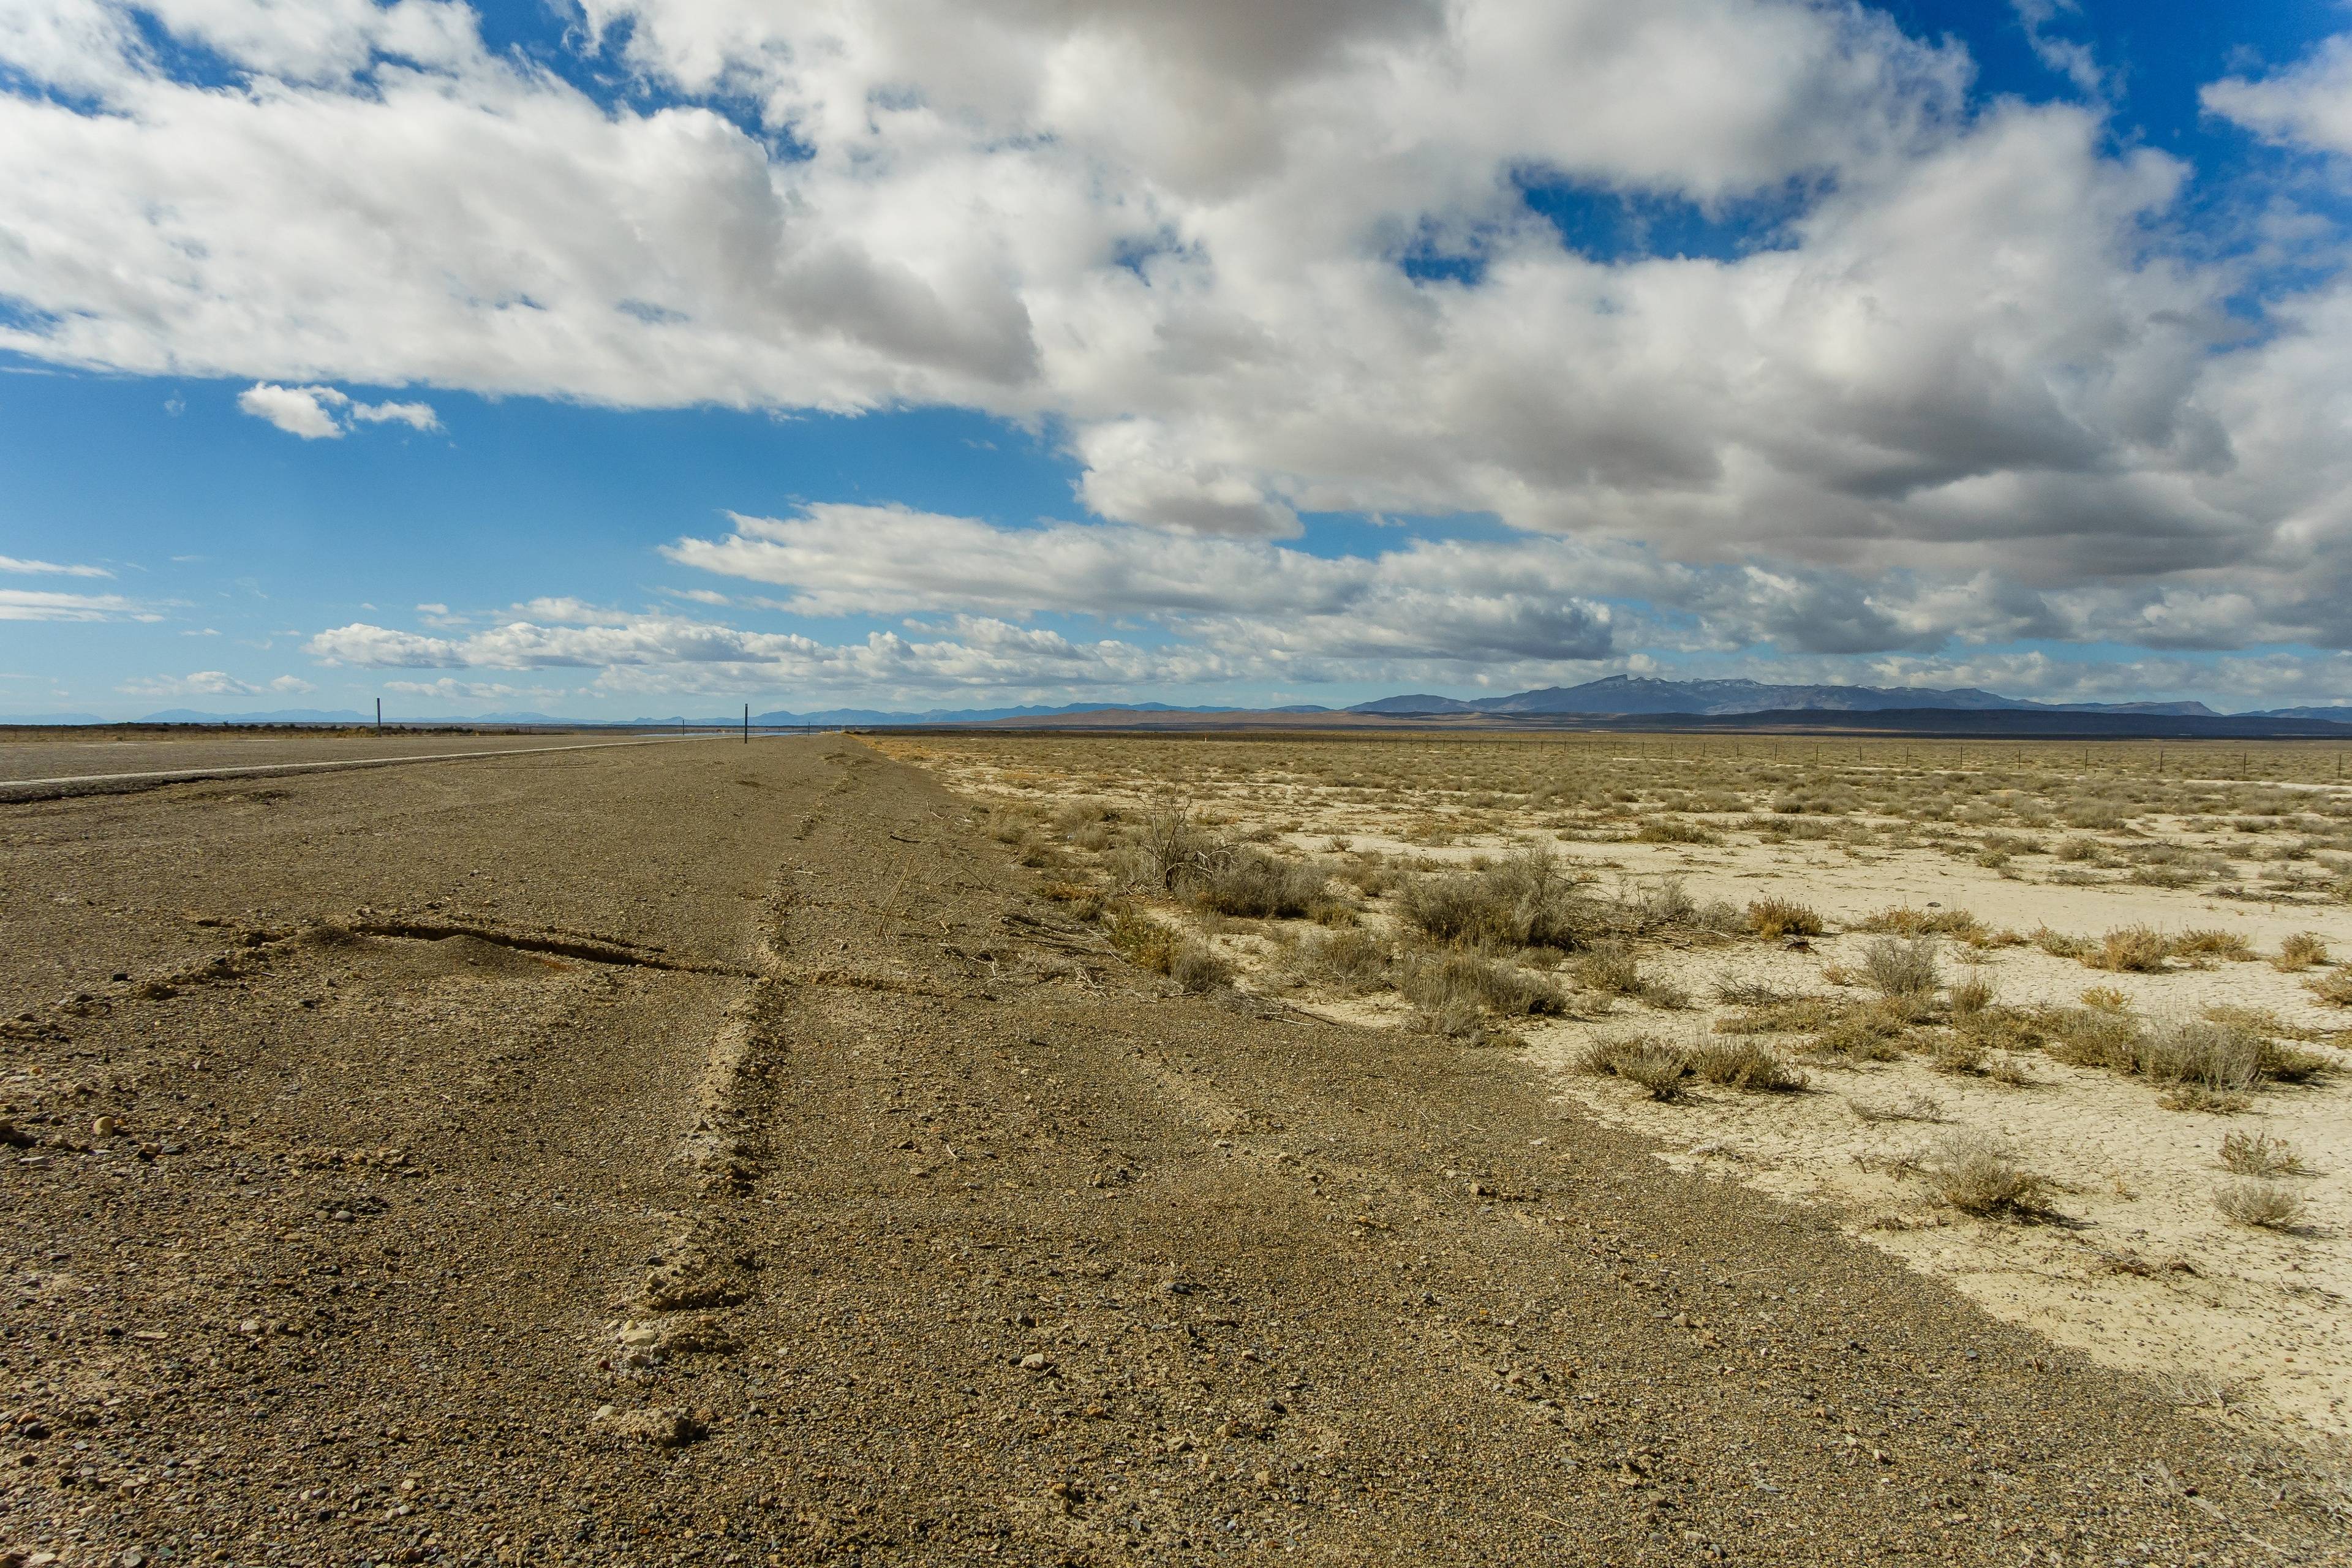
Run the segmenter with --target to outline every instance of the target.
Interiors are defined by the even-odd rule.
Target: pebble
[[[121,1124],[118,1119],[112,1116],[102,1115],[95,1119],[92,1124],[92,1135],[98,1137],[111,1137],[121,1131]]]
[[[1019,1365],[1023,1370],[1033,1371],[1043,1371],[1050,1365],[1049,1358],[1042,1352],[1030,1352],[1020,1359]]]

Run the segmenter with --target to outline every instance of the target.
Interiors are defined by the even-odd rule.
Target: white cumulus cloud
[[[423,432],[442,427],[433,407],[421,402],[368,404],[357,402],[332,385],[282,385],[262,382],[238,394],[238,408],[304,440],[341,438],[353,422],[369,424],[399,423]]]

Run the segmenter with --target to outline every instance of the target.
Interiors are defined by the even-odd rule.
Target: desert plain
[[[280,773],[273,764],[383,755],[367,738],[218,741],[190,767],[251,773],[0,792],[0,1557],[16,1564],[206,1563],[2316,1563],[2346,1560],[2346,1093],[2352,803],[2327,747],[1995,746],[1640,736],[1137,737],[968,734],[703,739]],[[173,751],[47,738],[0,746],[0,774],[21,781],[172,770]]]

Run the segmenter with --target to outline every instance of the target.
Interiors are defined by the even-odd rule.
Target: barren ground
[[[1068,897],[1048,846],[990,838],[940,783],[852,741],[672,745],[188,785],[1,807],[0,1184],[0,1556],[27,1563],[1123,1563],[1283,1555],[1320,1562],[2315,1562],[2341,1560],[2335,1490],[2301,1450],[2180,1415],[2162,1391],[2012,1324],[1842,1233],[1830,1215],[1651,1159],[1654,1142],[1566,1095],[1532,1045],[1332,1021],[1227,988],[1193,995],[1127,963]]]
[[[1362,890],[1339,924],[1412,945],[1402,887],[1541,846],[1604,891],[1679,882],[1696,902],[1799,901],[1827,925],[1797,951],[1747,932],[1672,931],[1630,944],[1675,1005],[1593,993],[1562,969],[1570,1016],[1503,1019],[1567,1103],[1651,1139],[1668,1165],[1798,1201],[2010,1321],[2155,1382],[2205,1419],[2297,1442],[2342,1474],[2352,1450],[2352,1079],[2339,1070],[2305,1084],[2271,1083],[2192,1110],[2168,1109],[2161,1085],[2026,1048],[1943,1061],[1925,1039],[1883,1061],[1804,1050],[1795,1031],[1774,1041],[1810,1079],[1803,1093],[1758,1094],[1695,1083],[1666,1103],[1622,1079],[1577,1070],[1594,1043],[1636,1037],[1697,1050],[1746,1011],[1720,999],[1741,982],[1793,996],[1861,997],[1874,915],[1977,916],[1979,936],[1940,942],[1945,983],[1985,982],[2001,1008],[2074,1007],[2087,989],[2149,1025],[2230,1011],[2338,1065],[2352,1014],[2319,994],[2331,966],[2279,968],[2265,961],[2299,932],[2317,935],[2333,956],[2352,952],[2352,790],[2336,782],[2341,757],[2324,748],[2168,748],[2079,747],[1620,738],[1253,742],[922,739],[883,743],[923,762],[1037,838],[1225,955],[1244,985],[1332,1017],[1407,1030],[1429,1021],[1386,977],[1339,986],[1311,961],[1318,934],[1306,922],[1230,919],[1135,880],[1131,863],[1071,847],[1069,826],[1097,802],[1132,822],[1181,800],[1214,832],[1355,879]],[[1970,1218],[1934,1201],[1919,1169],[1947,1139],[1989,1133],[2057,1190],[2033,1224]],[[2221,1140],[2231,1132],[2276,1138],[2301,1153],[2306,1170],[2274,1182],[2301,1202],[2298,1222],[2277,1229],[2231,1224],[2215,1208]],[[2144,972],[2097,970],[2017,938],[2046,930],[2091,937],[2134,925],[2242,938],[2241,956],[2183,955]]]

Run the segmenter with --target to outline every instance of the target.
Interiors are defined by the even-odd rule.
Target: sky
[[[304,710],[590,717],[1114,702],[1345,704],[1398,692],[1488,695],[1623,674],[1982,688],[2047,700],[2203,700],[2229,711],[2352,700],[2352,9],[2333,0],[2223,6],[2177,0],[0,0],[0,715]]]

